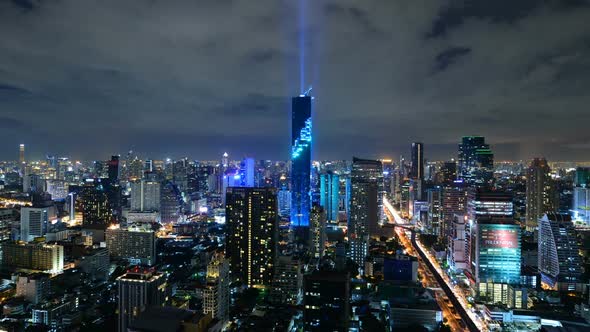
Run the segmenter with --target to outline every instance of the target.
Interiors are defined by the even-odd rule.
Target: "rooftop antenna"
[[[304,92],[304,96],[310,97],[311,95],[312,90],[312,86],[310,86],[307,91]]]

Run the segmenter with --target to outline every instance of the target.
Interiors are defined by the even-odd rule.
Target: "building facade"
[[[577,291],[582,281],[583,265],[582,258],[579,253],[580,248],[575,229],[570,216],[565,214],[558,214],[550,213],[544,215],[539,221],[538,249],[539,253],[538,257],[539,261],[538,266],[541,273],[541,280],[542,284],[549,288],[564,291]]]
[[[232,278],[240,281],[250,287],[266,285],[270,285],[273,274],[273,269],[277,251],[278,231],[277,190],[273,188],[262,188],[228,187],[226,197],[226,255],[229,261]]]
[[[291,139],[291,208],[290,212],[291,216],[291,225],[294,227],[307,227],[309,224],[309,216],[311,208],[311,160],[312,138],[312,98],[309,93],[292,98]]]
[[[118,296],[117,302],[118,316],[118,325],[119,331],[127,331],[127,327],[144,311],[149,307],[154,306],[161,306],[165,303],[167,291],[166,289],[167,285],[164,275],[157,273],[154,269],[146,268],[134,267],[121,276],[117,278]]]
[[[534,158],[526,171],[526,230],[531,231],[536,230],[538,221],[545,213],[556,211],[557,207],[553,181],[550,175],[551,169],[544,158]]]

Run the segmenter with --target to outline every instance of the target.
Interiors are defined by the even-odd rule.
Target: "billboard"
[[[483,228],[481,234],[481,247],[490,248],[498,248],[515,249],[519,247],[519,238],[517,229],[505,229]]]

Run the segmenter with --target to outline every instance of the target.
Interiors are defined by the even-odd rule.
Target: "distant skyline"
[[[424,142],[426,160],[456,159],[457,145],[463,135],[485,135],[498,160],[520,160],[542,155],[550,160],[590,161],[590,94],[586,93],[590,82],[590,1],[581,0],[461,1],[300,0],[296,1],[259,0],[255,1],[207,0],[150,1],[132,0],[79,1],[12,0],[0,2],[0,160],[17,160],[19,143],[26,143],[29,158],[39,159],[47,153],[87,160],[102,159],[132,149],[156,159],[185,156],[206,160],[218,159],[225,150],[233,156],[252,156],[258,159],[288,160],[290,142],[290,97],[299,94],[301,87],[314,86],[314,159],[351,159],[353,155],[368,158],[410,156],[410,143],[416,141]],[[302,70],[299,61],[302,51],[305,62]],[[304,19],[298,14],[303,7]]]

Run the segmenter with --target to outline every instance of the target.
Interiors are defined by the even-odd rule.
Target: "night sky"
[[[477,134],[486,136],[499,159],[518,159],[541,155],[553,160],[590,160],[590,1],[486,0],[479,1],[363,0],[0,0],[0,159],[17,159],[18,143],[27,143],[30,159],[49,153],[88,159],[105,159],[113,153],[124,153],[131,148],[143,156],[155,158],[187,156],[198,159],[218,158],[226,150],[236,159],[248,154],[257,158],[287,159],[289,154],[289,97],[300,93],[300,87],[313,85],[314,104],[315,157],[320,159],[409,155],[411,141],[424,141],[428,159],[447,159],[456,156],[456,145],[462,135]],[[304,73],[299,72],[302,58]]]

